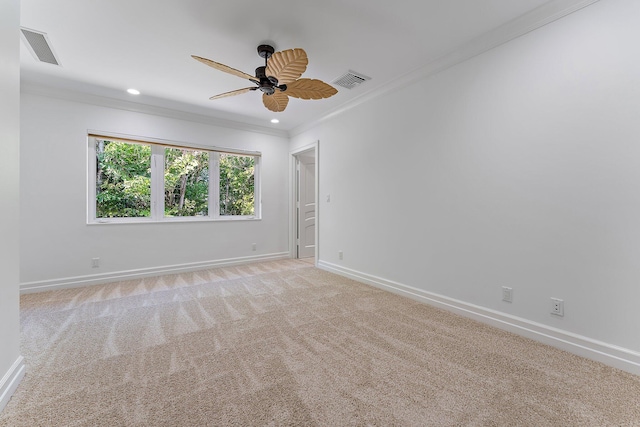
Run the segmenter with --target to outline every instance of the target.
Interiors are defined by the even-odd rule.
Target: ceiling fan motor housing
[[[264,93],[268,95],[272,95],[275,91],[278,84],[278,80],[274,77],[271,76],[269,77],[266,76],[266,66],[262,66],[255,69],[256,78],[259,80],[259,89]]]

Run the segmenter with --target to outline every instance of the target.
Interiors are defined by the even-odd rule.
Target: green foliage
[[[165,216],[208,216],[209,156],[208,152],[184,149],[166,148],[165,153],[165,169],[164,173],[165,201]]]
[[[96,148],[97,161],[96,218],[121,217],[150,217],[151,179],[151,147],[146,145],[130,144],[121,142],[99,141]]]
[[[220,154],[220,215],[254,215],[254,179],[255,157],[243,156]]]
[[[97,166],[96,177],[96,218],[125,217],[149,217],[151,213],[151,149],[150,145],[110,141],[96,141]],[[208,216],[209,176],[209,152],[186,149],[166,148],[164,170],[164,194],[165,216]],[[220,154],[220,215],[254,215],[254,175],[255,157]]]

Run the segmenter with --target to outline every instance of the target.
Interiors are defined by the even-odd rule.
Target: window
[[[93,223],[229,219],[254,219],[260,217],[259,178],[260,153],[253,153],[209,148],[180,146],[176,144],[131,140],[89,135],[89,191],[88,222]]]
[[[147,145],[103,140],[97,140],[95,148],[96,154],[96,218],[125,217],[149,217],[151,213],[151,147]]]
[[[209,184],[209,152],[178,148],[165,148],[164,153],[164,217],[199,216],[208,216]]]
[[[254,202],[255,198],[254,185],[254,178],[255,158],[250,156],[243,156],[228,154],[219,154],[219,193],[220,215],[254,215]]]

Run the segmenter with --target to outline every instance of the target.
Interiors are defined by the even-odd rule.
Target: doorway
[[[317,199],[317,169],[318,165],[317,144],[294,153],[293,152],[294,172],[293,198],[294,202],[293,223],[293,257],[299,259],[305,259],[316,262],[318,250],[317,239],[317,216],[318,212]]]

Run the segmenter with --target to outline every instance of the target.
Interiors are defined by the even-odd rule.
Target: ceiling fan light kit
[[[308,62],[307,53],[301,48],[290,49],[277,52],[271,45],[259,45],[257,49],[259,56],[265,60],[265,65],[256,68],[254,76],[214,61],[194,55],[192,57],[202,63],[216,69],[251,81],[255,86],[235,90],[210,97],[212,100],[241,94],[257,90],[262,91],[263,103],[268,110],[275,112],[283,112],[286,108],[290,97],[305,99],[319,99],[328,98],[336,94],[337,90],[328,84],[316,79],[300,78],[306,69]]]

